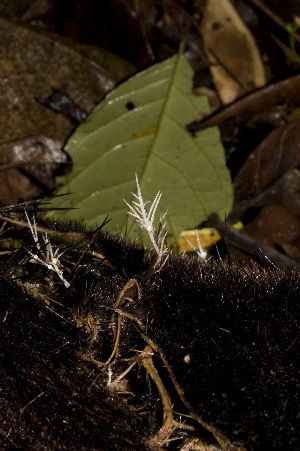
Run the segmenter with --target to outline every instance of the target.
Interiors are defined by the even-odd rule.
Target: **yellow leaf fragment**
[[[180,235],[178,240],[179,250],[180,253],[196,251],[194,249],[198,250],[199,246],[198,239],[203,250],[204,249],[212,245],[218,241],[222,238],[215,228],[205,227],[207,228],[202,228],[198,230],[197,229],[189,230],[182,231]],[[241,221],[239,221],[233,225],[238,230],[242,229],[243,225]]]
[[[205,228],[198,230],[188,230],[184,231],[180,234],[178,242],[179,246],[179,251],[180,253],[193,251],[198,248],[198,244],[197,235],[198,233],[198,238],[202,247],[205,248],[213,244],[221,239],[221,235],[213,228]]]

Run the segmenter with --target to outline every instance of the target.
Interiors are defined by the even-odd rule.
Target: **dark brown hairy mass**
[[[159,442],[163,406],[158,408],[158,391],[145,395],[147,385],[141,357],[144,348],[151,349],[156,368],[163,363],[160,378],[167,389],[172,382],[188,411],[198,423],[211,432],[223,450],[298,450],[297,411],[299,403],[296,357],[297,353],[298,322],[299,274],[273,270],[248,270],[221,263],[200,262],[196,257],[169,257],[161,268],[154,268],[155,256],[119,237],[97,231],[91,245],[67,246],[62,261],[67,269],[64,275],[72,284],[66,289],[58,280],[55,288],[46,288],[47,276],[42,268],[38,277],[37,268],[23,250],[18,253],[25,268],[20,277],[12,277],[16,256],[7,258],[1,267],[0,292],[1,300],[0,375],[1,379],[0,408],[0,449],[64,449],[109,450],[178,449],[187,438],[183,435],[176,445]],[[108,383],[109,371],[113,372],[112,380],[133,362],[139,369],[126,373],[127,397]],[[34,278],[35,290],[27,283]],[[191,437],[197,437],[197,427]]]

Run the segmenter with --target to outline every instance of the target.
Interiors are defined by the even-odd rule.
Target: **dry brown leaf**
[[[28,200],[40,197],[42,196],[42,190],[37,186],[32,183],[29,178],[16,169],[12,168],[4,171],[0,171],[0,182],[1,204],[8,205],[15,203],[17,200],[21,199],[25,201]]]
[[[232,102],[239,97],[256,88],[263,86],[266,82],[264,67],[258,50],[256,44],[252,35],[238,14],[229,0],[208,0],[202,21],[201,27],[206,46],[206,50],[211,63],[211,71],[216,88],[223,103],[226,104]]]
[[[232,213],[233,217],[240,217],[249,207],[275,204],[281,204],[300,215],[299,193],[300,187],[300,179],[298,170],[300,159],[300,151],[299,147],[300,133],[300,119],[279,127],[270,133],[263,141],[249,156],[243,166],[242,166],[234,180],[235,202]]]
[[[300,221],[299,216],[279,205],[271,205],[263,207],[253,221],[245,225],[244,230],[245,233],[259,242],[274,249],[283,249],[286,255],[300,263]],[[231,261],[237,261],[248,265],[250,260],[249,254],[245,253],[233,245],[230,249],[230,257]],[[251,264],[261,267],[259,263],[252,259],[251,260]]]
[[[263,207],[259,213],[253,221],[245,226],[244,230],[251,236],[273,248],[277,246],[292,245],[300,236],[300,218],[282,206],[273,205],[269,206]]]

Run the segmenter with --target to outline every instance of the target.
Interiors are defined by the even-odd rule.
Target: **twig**
[[[258,258],[274,265],[278,268],[285,271],[300,270],[300,264],[283,254],[262,243],[241,231],[234,228],[231,224],[222,222],[216,214],[211,214],[208,221],[211,226],[215,227],[225,240],[229,243],[234,245],[240,249]]]

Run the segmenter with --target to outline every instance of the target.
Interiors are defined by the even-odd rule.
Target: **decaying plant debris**
[[[18,249],[1,250],[1,263],[1,402],[0,442],[2,449],[79,449],[116,450],[169,449],[268,450],[297,449],[296,417],[297,401],[295,354],[297,335],[297,302],[299,295],[299,275],[275,270],[251,271],[222,263],[204,262],[197,257],[174,257],[166,250],[160,265],[156,265],[157,255],[101,229],[83,234],[84,238],[75,244],[58,244],[38,235],[34,227],[32,212],[27,212],[31,227],[26,244]]]
[[[174,256],[164,245],[164,231],[155,232],[150,211],[145,223],[142,208],[133,215],[152,236],[153,252],[122,237],[109,234],[104,224],[97,230],[86,231],[76,223],[44,223],[37,215],[38,201],[0,208],[0,336],[0,448],[6,450],[177,450],[241,451],[299,449],[296,418],[299,402],[296,366],[298,323],[299,273],[294,271],[299,263],[299,218],[290,217],[298,210],[299,153],[298,148],[299,66],[288,47],[274,54],[260,48],[271,68],[271,80],[285,79],[253,92],[208,117],[199,117],[186,128],[193,133],[216,123],[229,135],[227,155],[233,176],[256,144],[255,131],[260,124],[267,125],[267,133],[279,126],[253,153],[235,182],[235,215],[238,220],[249,207],[263,207],[260,215],[268,216],[270,227],[263,221],[271,247],[279,247],[275,231],[281,236],[280,246],[286,253],[280,261],[271,258],[272,264],[289,270],[244,268],[224,262],[203,261],[203,249],[194,256]],[[106,92],[133,70],[132,66],[102,50],[82,47],[84,42],[107,48],[141,67],[175,54],[181,40],[187,38],[186,53],[196,71],[196,86],[206,78],[209,67],[199,29],[198,2],[115,0],[104,4],[95,2],[105,27],[101,27],[90,2],[33,2],[22,13],[21,21],[1,15],[4,71],[1,76],[3,100],[0,182],[2,205],[48,195],[55,186],[54,176],[71,164],[61,147],[77,121],[81,121]],[[23,22],[40,18],[40,7],[56,11],[61,23],[60,32],[82,43],[75,45],[28,26]],[[269,149],[272,163],[284,172],[271,170],[263,180],[259,156],[262,145]],[[229,225],[224,226],[217,218],[216,223],[230,245],[236,237]],[[241,243],[260,258],[263,247],[248,240]],[[243,128],[251,132],[251,150],[244,149]],[[79,26],[87,11],[96,19],[85,28]],[[274,30],[261,27],[263,41],[273,40]],[[245,185],[245,178],[251,180],[255,168],[255,185]],[[275,148],[283,131],[285,146]],[[114,35],[105,37],[98,33],[101,28]],[[95,26],[100,42],[91,40]],[[285,11],[291,13],[297,9],[285,6]],[[283,23],[295,21],[291,14]],[[128,102],[127,109],[134,109],[134,103]],[[247,196],[238,196],[245,187]],[[242,50],[241,61],[248,63]],[[283,226],[277,229],[279,215]],[[287,158],[281,159],[283,147]],[[287,227],[292,236],[286,239]],[[53,24],[49,31],[58,31]]]

